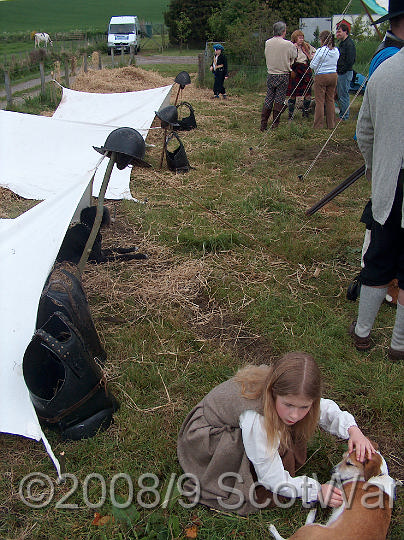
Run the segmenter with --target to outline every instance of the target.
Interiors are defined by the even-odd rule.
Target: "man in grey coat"
[[[379,309],[386,295],[388,283],[394,278],[398,279],[399,290],[395,323],[388,355],[392,361],[404,360],[404,223],[403,200],[404,166],[404,122],[400,112],[404,107],[404,47],[399,52],[379,66],[372,76],[368,83],[357,124],[357,141],[366,163],[366,173],[372,184],[372,207],[373,221],[370,244],[364,258],[365,265],[360,275],[361,287],[358,318],[351,326],[350,331],[357,350],[368,350],[371,346],[370,334]]]

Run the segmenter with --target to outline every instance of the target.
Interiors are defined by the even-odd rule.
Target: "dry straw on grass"
[[[75,80],[72,86],[72,89],[80,91],[99,93],[105,93],[128,92],[160,87],[169,85],[173,83],[172,79],[166,78],[155,72],[143,70],[133,66],[114,69],[91,70],[86,73],[80,73]]]
[[[99,93],[107,93],[128,92],[156,88],[173,84],[173,78],[164,77],[155,71],[143,69],[133,66],[112,69],[91,70],[86,73],[82,72],[78,75],[72,85],[72,89],[80,91]],[[192,83],[183,90],[179,92],[178,98],[178,102],[210,99],[212,94],[211,90],[198,88],[195,86],[196,78],[196,74],[190,74]],[[174,99],[178,91],[178,84],[174,84],[173,91]]]

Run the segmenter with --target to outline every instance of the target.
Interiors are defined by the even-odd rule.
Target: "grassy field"
[[[289,350],[305,350],[316,356],[326,381],[325,394],[353,413],[363,431],[379,444],[393,477],[403,480],[403,367],[389,362],[386,355],[394,317],[394,307],[383,305],[374,331],[375,347],[366,354],[355,351],[346,330],[358,307],[345,299],[346,287],[359,268],[364,228],[359,219],[370,189],[363,178],[312,217],[305,216],[305,210],[363,163],[353,138],[361,97],[352,104],[352,120],[340,125],[311,169],[313,162],[331,133],[325,130],[313,132],[310,121],[303,121],[299,112],[290,126],[283,116],[279,130],[259,133],[259,116],[265,93],[236,89],[229,78],[229,100],[212,103],[210,90],[185,87],[182,97],[194,106],[199,129],[180,135],[194,171],[179,176],[159,167],[162,134],[155,130],[149,135],[147,157],[154,168],[132,170],[132,195],[149,203],[117,202],[109,204],[117,219],[112,229],[102,235],[105,246],[137,244],[149,260],[88,266],[83,278],[95,323],[108,354],[107,372],[113,392],[122,404],[110,429],[87,441],[64,442],[54,433],[46,431],[55,453],[65,452],[66,470],[79,480],[75,488],[73,476],[63,485],[52,484],[54,494],[51,503],[35,510],[24,505],[18,492],[22,477],[37,470],[55,479],[55,472],[40,443],[4,434],[0,435],[0,537],[49,540],[72,539],[114,540],[199,538],[203,540],[268,538],[268,524],[273,521],[285,538],[303,523],[307,513],[298,503],[288,510],[266,510],[246,518],[201,507],[183,508],[185,500],[172,482],[182,474],[176,456],[176,435],[187,413],[212,387],[228,378],[244,363],[264,363]],[[309,445],[309,460],[300,473],[316,474],[323,483],[347,446],[345,442],[319,431]],[[388,540],[400,540],[404,534],[402,516],[404,497],[399,489]],[[30,204],[12,194],[2,193],[0,199],[2,214],[16,215]],[[165,66],[165,75],[174,77],[179,66]],[[328,510],[322,510],[319,517],[324,520]],[[133,498],[127,485],[134,484]],[[101,486],[105,482],[105,501]]]
[[[38,0],[34,2],[30,0],[9,0],[0,2],[0,33],[5,32],[10,33],[32,31],[42,31],[50,33],[74,30],[98,29],[106,32],[110,17],[114,15],[137,15],[140,20],[156,23],[163,23],[163,13],[168,5],[168,0],[139,0],[135,2],[131,0],[116,0],[112,1],[104,0],[71,0],[67,1],[59,0]]]

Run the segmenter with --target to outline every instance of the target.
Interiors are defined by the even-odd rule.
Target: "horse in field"
[[[40,47],[42,42],[44,44],[44,48],[48,46],[48,42],[52,47],[53,45],[52,41],[48,33],[41,32],[43,33],[35,33],[34,37],[35,43],[35,47]]]

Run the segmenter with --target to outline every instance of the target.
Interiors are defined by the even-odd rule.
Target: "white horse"
[[[40,43],[44,43],[44,46],[47,47],[48,43],[52,46],[53,46],[53,44],[49,34],[45,33],[41,32],[43,33],[35,33],[34,40],[35,38],[35,47],[40,47]]]

